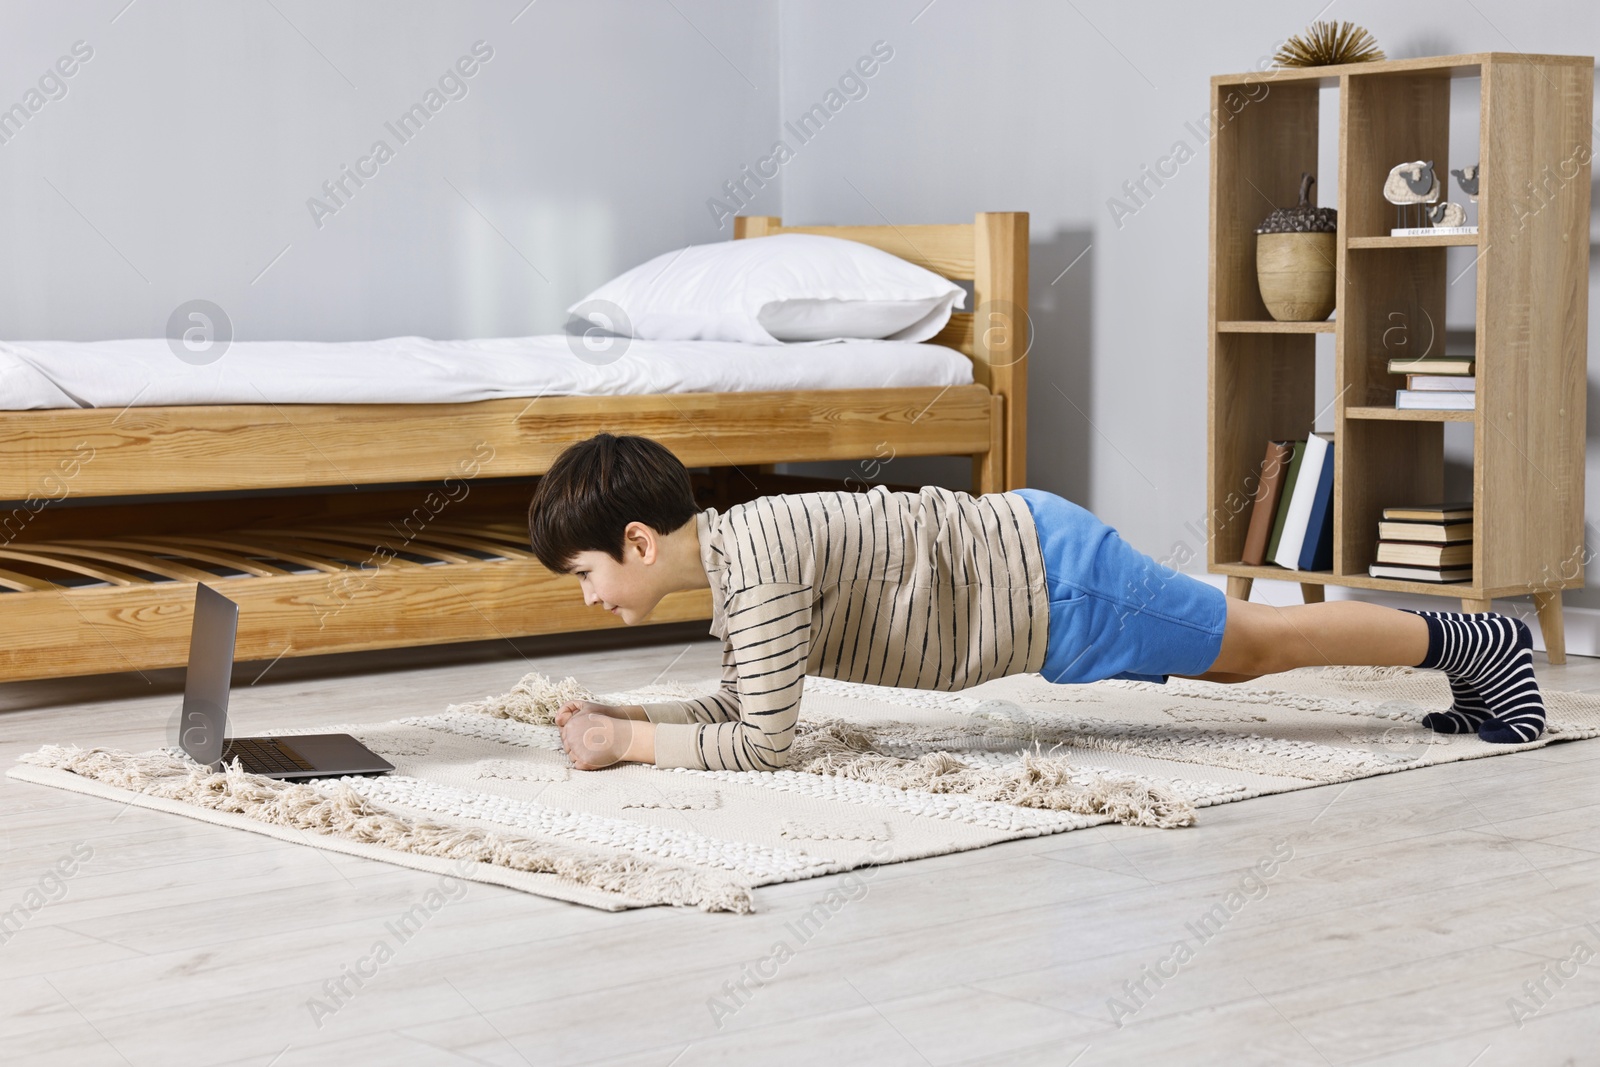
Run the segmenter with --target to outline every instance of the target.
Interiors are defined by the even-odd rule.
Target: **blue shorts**
[[[1227,611],[1224,592],[1162,564],[1131,547],[1112,529],[1083,508],[1054,494],[1034,489],[1013,490],[1025,501],[1032,515],[1039,538],[1049,592],[1048,650],[1042,676],[1053,683],[1084,683],[1110,678],[1165,682],[1167,674],[1198,675],[1210,668],[1220,652]]]

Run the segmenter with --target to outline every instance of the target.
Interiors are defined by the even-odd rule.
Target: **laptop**
[[[197,587],[179,738],[183,751],[198,763],[217,771],[237,758],[245,771],[275,779],[305,779],[331,776],[384,774],[395,767],[348,734],[299,735],[290,737],[227,738],[227,710],[238,620],[238,605],[203,583]]]

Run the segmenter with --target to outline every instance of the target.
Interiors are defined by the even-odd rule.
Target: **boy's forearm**
[[[655,745],[655,724],[647,721],[631,723],[627,750],[623,757],[625,761],[655,764],[656,760]]]

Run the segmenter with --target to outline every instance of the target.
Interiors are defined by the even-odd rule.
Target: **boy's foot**
[[[1526,743],[1542,736],[1546,719],[1544,704],[1533,672],[1531,632],[1521,621],[1494,612],[1467,614],[1418,611],[1429,626],[1429,651],[1420,668],[1443,670],[1450,679],[1459,704],[1461,698],[1455,682],[1461,682],[1480,698],[1489,715],[1476,726],[1479,738],[1492,743]],[[1473,707],[1462,707],[1461,726],[1470,720]]]
[[[1473,687],[1457,678],[1447,675],[1447,681],[1453,696],[1453,706],[1447,711],[1430,713],[1423,718],[1422,725],[1434,732],[1449,734],[1468,734],[1477,733],[1480,727],[1491,715],[1488,706]]]

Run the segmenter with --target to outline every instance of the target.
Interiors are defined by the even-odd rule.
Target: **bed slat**
[[[146,579],[117,569],[78,561],[69,557],[52,554],[42,546],[30,546],[30,550],[11,548],[0,548],[0,559],[21,562],[81,575],[118,586],[149,585]]]

